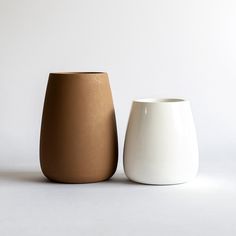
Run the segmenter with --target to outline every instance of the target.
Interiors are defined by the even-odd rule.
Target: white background
[[[105,0],[66,0],[19,1],[0,0],[0,231],[0,235],[100,235],[198,235],[235,235],[236,202],[236,165],[235,161],[236,147],[236,105],[236,0],[157,0],[153,1]],[[119,135],[120,163],[118,172],[110,182],[86,185],[59,185],[46,182],[40,173],[38,150],[41,116],[48,74],[57,71],[107,71],[110,78],[116,112]],[[133,184],[127,181],[123,174],[122,165],[122,156],[123,142],[131,101],[139,97],[184,97],[190,100],[198,133],[201,166],[199,177],[192,183],[168,187],[148,186]]]

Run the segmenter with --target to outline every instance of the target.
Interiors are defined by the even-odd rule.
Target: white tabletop
[[[199,176],[193,181],[186,184],[167,186],[152,186],[133,183],[127,180],[121,167],[110,181],[92,184],[70,185],[53,183],[46,180],[42,175],[38,166],[29,163],[29,161],[21,162],[16,160],[12,163],[6,162],[0,169],[0,236],[29,235],[84,235],[159,235],[204,235],[211,236],[222,235],[236,235],[236,166],[233,157],[218,153],[218,156],[201,156],[201,166]]]

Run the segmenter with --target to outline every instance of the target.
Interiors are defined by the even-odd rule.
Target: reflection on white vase
[[[160,185],[184,183],[194,178],[198,171],[198,163],[199,161],[197,139],[189,101],[182,99],[142,99],[133,101],[126,134],[124,149],[124,167],[125,173],[130,180],[137,182],[148,184],[158,184]]]

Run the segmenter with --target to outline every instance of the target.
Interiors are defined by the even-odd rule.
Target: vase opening
[[[106,74],[106,72],[54,72],[49,74],[58,75],[81,75],[86,74],[84,75],[94,74],[92,75],[97,74]]]
[[[169,98],[167,99],[160,99],[159,102],[182,102],[187,101],[183,99]]]
[[[171,98],[162,99],[148,98],[143,98],[145,99],[140,99],[134,100],[134,102],[141,103],[166,103],[181,102],[186,102],[186,100],[185,99]]]

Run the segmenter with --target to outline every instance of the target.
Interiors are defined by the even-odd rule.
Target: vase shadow
[[[9,182],[20,182],[37,183],[45,183],[49,182],[43,175],[40,171],[26,170],[16,170],[0,169],[0,182],[4,182],[2,181]]]
[[[0,182],[4,182],[8,183],[12,182],[19,183],[37,183],[54,184],[58,184],[63,185],[63,183],[54,182],[49,180],[45,177],[41,171],[33,170],[27,170],[7,169],[0,169]],[[123,185],[137,185],[137,184],[129,180],[125,175],[126,174],[121,173],[117,172],[119,173],[115,173],[113,177],[109,180],[95,183],[89,183],[84,185],[97,184],[102,184]]]
[[[109,184],[118,184],[125,185],[123,184],[128,185],[134,185],[134,183],[129,180],[125,175],[125,174],[118,172],[119,173],[115,173],[108,181],[105,181]]]

